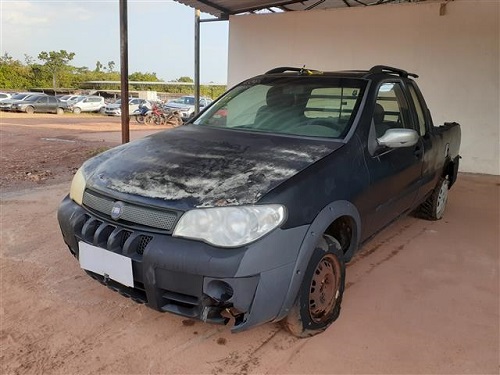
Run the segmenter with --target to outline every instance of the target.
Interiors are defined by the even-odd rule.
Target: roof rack
[[[301,68],[293,67],[278,67],[270,70],[265,73],[266,74],[278,74],[288,72],[298,72],[300,76],[301,75],[322,74],[322,72],[318,70],[306,69],[305,66]]]
[[[406,78],[411,77],[416,78],[420,77],[416,74],[407,72],[407,71],[400,69],[388,66],[382,65],[376,65],[371,68],[368,72],[368,74],[375,74],[386,73],[386,72],[390,73],[394,73],[402,77]]]

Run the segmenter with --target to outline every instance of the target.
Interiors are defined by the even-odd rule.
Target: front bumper
[[[234,318],[233,331],[240,331],[277,318],[284,303],[290,285],[294,276],[293,272],[301,244],[307,230],[307,226],[284,230],[278,229],[254,243],[238,249],[221,249],[196,241],[173,237],[167,233],[115,222],[109,218],[103,218],[78,205],[66,197],[59,207],[58,218],[64,239],[72,254],[78,258],[79,254],[78,242],[82,241],[120,254],[132,259],[134,287],[130,288],[96,274],[87,271],[91,276],[119,293],[159,311],[172,313],[213,323],[227,323]]]
[[[121,109],[105,109],[105,114],[111,116],[121,116]]]
[[[177,111],[180,115],[183,120],[186,120],[192,117],[194,112],[189,110],[185,110],[173,107],[166,107],[166,110],[171,111]]]

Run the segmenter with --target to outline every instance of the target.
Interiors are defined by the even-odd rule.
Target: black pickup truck
[[[231,323],[235,332],[266,322],[282,320],[289,331],[299,337],[311,336],[326,329],[339,315],[345,280],[345,265],[366,241],[401,215],[412,212],[434,221],[443,217],[449,189],[456,181],[459,162],[460,128],[456,122],[434,127],[429,110],[414,80],[417,76],[400,69],[384,66],[376,66],[367,71],[322,72],[297,68],[278,68],[243,82],[227,92],[184,127],[158,133],[112,149],[85,162],[74,177],[69,194],[60,205],[58,217],[64,240],[82,268],[91,276],[112,289],[152,308],[215,323]]]

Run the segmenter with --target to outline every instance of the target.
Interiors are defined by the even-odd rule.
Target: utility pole
[[[127,0],[119,0],[120,14],[120,53],[121,75],[121,114],[122,136],[122,143],[127,143],[130,141],[129,120],[129,109],[128,70],[128,25],[127,4]]]
[[[199,114],[200,108],[200,49],[200,10],[195,8],[195,31],[194,35],[195,39],[195,48],[194,59],[195,59],[194,63],[195,67],[194,78],[194,87],[195,109],[195,115]]]

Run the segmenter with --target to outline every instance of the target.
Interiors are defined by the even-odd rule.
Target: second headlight
[[[239,247],[254,241],[268,233],[283,223],[285,219],[285,208],[281,205],[259,205],[257,206],[242,206],[196,209],[186,212],[181,218],[177,224],[173,233],[174,236],[200,240],[219,247]]]

